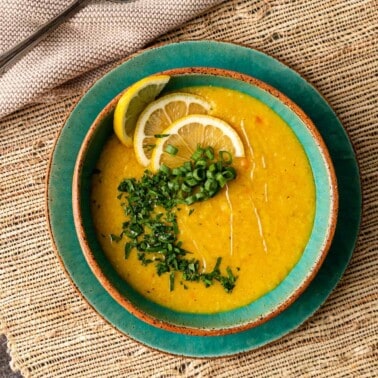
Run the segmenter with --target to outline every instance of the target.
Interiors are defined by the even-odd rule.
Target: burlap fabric
[[[79,97],[84,87],[102,71],[86,75],[79,83],[70,83],[39,97],[39,104],[27,107],[3,119],[0,125],[1,171],[0,193],[1,203],[1,254],[0,261],[1,277],[0,310],[1,330],[8,336],[13,368],[30,377],[111,377],[115,376],[144,377],[375,377],[378,371],[378,170],[377,97],[378,93],[377,40],[378,6],[375,0],[346,1],[228,0],[163,37],[159,41],[173,41],[185,39],[216,39],[240,43],[259,49],[279,59],[298,71],[321,91],[335,110],[347,130],[356,149],[361,171],[364,199],[364,214],[358,245],[343,279],[319,311],[294,332],[264,347],[241,355],[213,360],[198,360],[170,356],[149,349],[129,339],[104,322],[75,290],[64,273],[52,248],[46,224],[44,192],[48,159],[58,131],[62,126],[67,112]]]

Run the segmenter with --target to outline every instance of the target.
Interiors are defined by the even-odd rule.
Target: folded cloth
[[[73,17],[68,20],[29,52],[8,71],[0,77],[0,117],[10,113],[29,103],[37,101],[39,96],[59,85],[97,67],[122,58],[142,47],[158,36],[192,18],[214,5],[222,2],[222,0],[131,0],[123,2],[103,1],[91,1]],[[4,52],[31,34],[39,27],[70,4],[69,0],[1,0],[0,5],[0,53]]]

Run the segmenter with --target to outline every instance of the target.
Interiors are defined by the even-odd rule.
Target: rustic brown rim
[[[128,311],[145,322],[159,328],[178,333],[201,336],[209,335],[218,336],[243,331],[259,325],[273,318],[284,310],[300,296],[310,283],[320,268],[330,248],[337,223],[338,203],[337,181],[331,158],[322,137],[310,119],[299,107],[283,94],[269,85],[259,80],[244,74],[228,70],[206,67],[192,68],[186,68],[174,69],[162,72],[171,76],[197,74],[229,77],[238,80],[257,86],[271,94],[287,106],[302,120],[313,136],[325,161],[329,174],[331,185],[330,189],[332,200],[330,222],[328,233],[316,263],[309,272],[302,284],[283,302],[275,309],[266,315],[247,323],[223,329],[204,329],[178,325],[162,321],[140,310],[136,307],[115,288],[103,273],[95,258],[87,242],[83,226],[81,209],[79,205],[81,198],[79,180],[82,166],[82,162],[94,133],[104,116],[108,114],[114,107],[120,95],[114,98],[100,113],[90,128],[84,140],[76,162],[73,179],[73,212],[78,238],[86,260],[94,274],[101,284],[114,299]]]

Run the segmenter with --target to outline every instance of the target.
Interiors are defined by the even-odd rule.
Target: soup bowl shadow
[[[76,161],[72,185],[72,200],[75,228],[85,258],[95,276],[115,301],[139,319],[149,324],[169,331],[193,335],[221,335],[239,332],[259,325],[278,315],[295,301],[312,281],[323,262],[331,245],[337,221],[338,205],[337,181],[332,162],[326,146],[313,123],[296,104],[274,88],[254,78],[240,73],[212,68],[183,68],[163,72],[171,75],[171,79],[164,91],[166,92],[192,86],[207,85],[223,87],[240,91],[258,99],[275,111],[291,128],[302,145],[311,166],[315,185],[316,199],[314,224],[309,240],[299,261],[282,281],[272,290],[248,305],[228,311],[208,314],[198,314],[178,312],[154,303],[140,294],[121,278],[107,259],[97,238],[91,211],[90,197],[91,191],[91,179],[103,147],[113,131],[112,123],[114,110],[120,95],[113,99],[100,113],[90,128],[83,142]]]

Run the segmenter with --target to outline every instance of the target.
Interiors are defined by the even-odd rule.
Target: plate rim
[[[161,43],[157,44],[131,55],[125,59],[119,62],[119,64],[89,86],[85,92],[76,100],[67,114],[62,126],[56,136],[55,141],[50,154],[45,181],[45,210],[50,238],[55,253],[65,274],[73,286],[75,290],[90,306],[97,314],[120,333],[144,346],[171,355],[195,358],[215,358],[228,356],[246,352],[270,343],[291,332],[297,328],[317,311],[324,303],[337,285],[344,273],[348,265],[356,246],[361,225],[362,209],[362,204],[363,200],[362,196],[360,170],[354,147],[347,131],[343,126],[336,114],[324,96],[310,83],[294,70],[292,68],[269,55],[260,51],[241,44],[211,40],[205,40],[189,41],[185,41]],[[123,331],[108,319],[96,307],[84,294],[71,274],[65,263],[55,239],[51,218],[49,203],[51,199],[50,194],[50,190],[51,178],[56,150],[66,126],[73,112],[81,102],[86,95],[101,81],[119,67],[139,56],[147,52],[160,49],[169,46],[181,45],[184,44],[212,44],[218,47],[230,46],[239,49],[239,48],[246,49],[250,52],[261,54],[266,58],[275,62],[289,69],[290,73],[295,75],[314,91],[317,95],[321,97],[326,105],[328,111],[332,113],[339,125],[339,129],[343,131],[348,142],[354,157],[353,161],[356,165],[359,182],[358,188],[361,202],[358,212],[359,217],[356,229],[356,236],[344,269],[340,273],[336,281],[319,305],[318,305],[298,323],[287,330],[283,332],[278,332],[277,336],[257,345],[250,347],[245,347],[235,352],[200,355],[181,353],[176,353],[171,350],[165,350],[142,341]],[[225,335],[211,337],[214,339],[225,337]],[[202,337],[191,336],[189,337],[198,339]],[[283,92],[291,101],[296,102]],[[250,73],[241,72],[244,74],[252,76]],[[70,203],[71,213],[72,211],[72,204]],[[169,334],[171,332],[162,331]]]

